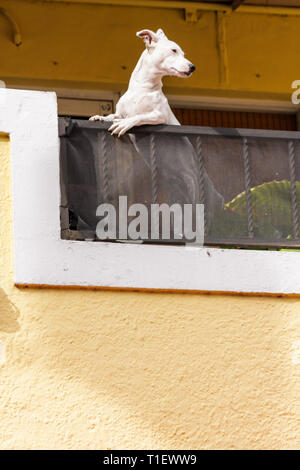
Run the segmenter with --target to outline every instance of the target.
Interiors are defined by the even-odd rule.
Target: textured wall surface
[[[5,60],[1,62],[0,77],[9,84],[41,84],[54,86],[108,89],[118,91],[126,88],[131,72],[144,46],[142,41],[135,36],[135,32],[145,28],[156,29],[161,26],[169,37],[179,42],[188,57],[198,68],[189,80],[168,77],[165,81],[166,89],[169,93],[194,94],[225,96],[289,99],[292,81],[299,79],[297,56],[298,52],[300,17],[244,14],[235,13],[226,17],[226,44],[228,52],[228,63],[229,81],[227,86],[220,84],[220,74],[221,70],[217,40],[216,16],[215,12],[203,12],[197,24],[185,23],[183,9],[170,9],[102,6],[78,4],[59,4],[14,0],[1,0],[1,5],[10,11],[20,26],[23,40],[22,45],[17,47],[13,44],[11,27],[6,19],[0,15],[0,49]]]
[[[62,289],[16,289],[13,284],[12,240],[9,141],[4,135],[0,140],[0,242],[1,256],[0,279],[0,447],[6,449],[71,448],[135,449],[172,448],[179,449],[300,448],[300,300],[280,298],[94,291]]]

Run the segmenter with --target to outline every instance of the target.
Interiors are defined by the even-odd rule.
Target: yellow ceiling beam
[[[139,7],[175,9],[181,9],[191,11],[220,11],[235,14],[239,14],[243,13],[254,14],[277,15],[282,16],[300,16],[300,8],[290,7],[278,7],[266,6],[246,5],[242,5],[235,11],[233,13],[230,5],[224,5],[217,3],[186,2],[173,0],[168,1],[164,0],[39,0],[48,3],[57,3],[101,5],[130,7]]]

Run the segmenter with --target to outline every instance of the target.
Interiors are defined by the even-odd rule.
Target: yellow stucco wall
[[[300,448],[300,300],[281,298],[94,291],[60,289],[19,289],[13,286],[12,221],[10,180],[9,141],[3,135],[0,139],[0,242],[1,256],[0,279],[0,447],[7,449],[30,448],[148,449],[159,448],[177,449]]]
[[[185,51],[187,56],[198,68],[190,79],[165,78],[167,93],[290,100],[291,83],[299,78],[298,53],[300,17],[245,14],[234,13],[226,17],[226,27],[229,81],[227,87],[220,82],[220,68],[216,29],[216,16],[214,12],[203,12],[197,24],[185,23],[183,9],[170,9],[102,6],[83,4],[46,3],[41,1],[19,0],[1,0],[1,5],[12,13],[21,30],[23,42],[18,48],[13,44],[11,27],[6,19],[0,15],[0,51],[5,60],[1,60],[0,77],[9,85],[38,85],[83,88],[107,89],[116,91],[125,90],[132,70],[144,46],[142,41],[136,38],[135,32],[143,28],[156,29],[161,26],[171,38],[178,41]]]

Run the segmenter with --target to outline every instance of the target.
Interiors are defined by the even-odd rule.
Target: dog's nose
[[[196,68],[194,64],[193,66],[192,62],[189,66],[190,72],[190,73],[194,72]]]

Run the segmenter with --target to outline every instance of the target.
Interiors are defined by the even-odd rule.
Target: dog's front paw
[[[90,116],[89,120],[94,121],[103,121],[105,120],[104,117],[105,116],[95,115],[91,117]]]
[[[110,131],[112,135],[118,135],[118,137],[122,136],[124,134],[135,125],[135,119],[133,118],[124,118],[122,119],[113,119],[113,123],[108,130]]]

